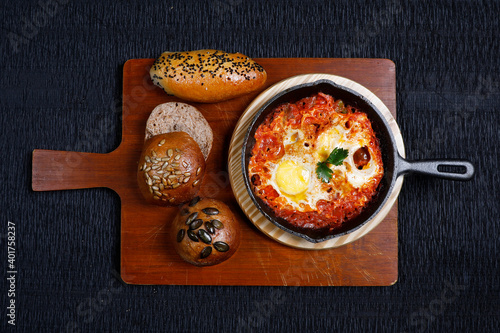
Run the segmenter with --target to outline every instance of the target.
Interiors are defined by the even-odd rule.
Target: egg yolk
[[[280,163],[276,171],[276,182],[281,191],[287,194],[292,195],[296,195],[305,191],[308,187],[309,182],[310,178],[310,172],[309,170],[293,161],[287,160]]]
[[[337,146],[343,142],[343,136],[337,128],[333,128],[326,131],[319,136],[317,142],[316,146],[318,147],[316,151],[316,156],[318,160],[322,161],[326,160],[333,149]]]

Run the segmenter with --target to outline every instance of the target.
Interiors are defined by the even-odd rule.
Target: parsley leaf
[[[330,164],[338,166],[342,164],[344,159],[348,156],[348,150],[341,148],[335,148],[330,154],[326,161],[317,163],[316,173],[318,178],[322,180],[323,183],[328,183],[332,177],[333,171],[329,168],[327,164]]]
[[[318,162],[317,165],[316,171],[317,177],[323,181],[324,183],[328,183],[329,181],[332,177],[333,171],[329,168],[325,162]]]
[[[348,150],[341,148],[335,148],[330,154],[326,161],[325,162],[338,166],[342,164],[344,159],[348,156]]]

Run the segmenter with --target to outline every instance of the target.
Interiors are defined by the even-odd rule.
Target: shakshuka
[[[274,211],[275,215],[284,219],[296,227],[316,229],[325,228],[332,230],[360,214],[376,194],[384,172],[379,143],[366,113],[355,107],[344,105],[343,101],[321,92],[293,103],[287,103],[277,106],[258,127],[254,135],[255,144],[252,150],[248,169],[253,191],[259,197]]]

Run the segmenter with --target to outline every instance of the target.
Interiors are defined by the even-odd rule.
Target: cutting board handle
[[[104,154],[66,151],[44,150],[36,149],[33,151],[32,182],[32,187],[34,191],[43,191],[106,187],[113,188],[113,184],[117,182],[119,177],[116,167],[119,161],[116,151]]]

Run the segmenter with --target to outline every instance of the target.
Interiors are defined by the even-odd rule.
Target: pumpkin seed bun
[[[195,197],[190,202],[183,205],[171,225],[169,238],[180,257],[189,263],[198,266],[208,266],[218,264],[230,258],[238,249],[240,242],[241,234],[238,222],[229,207],[224,203],[215,199]]]
[[[170,102],[161,104],[154,108],[149,117],[146,124],[145,141],[157,135],[173,132],[185,132],[195,140],[202,152],[206,161],[208,157],[213,143],[213,133],[209,124],[200,111],[193,106],[179,102]]]

